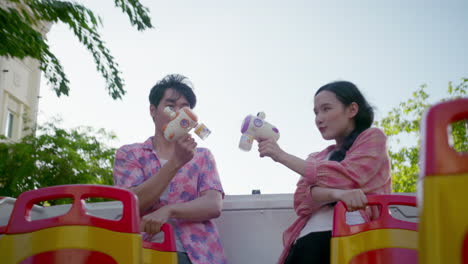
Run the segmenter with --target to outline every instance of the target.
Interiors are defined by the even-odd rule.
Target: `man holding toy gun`
[[[155,125],[154,135],[144,142],[122,146],[116,152],[114,168],[114,184],[119,187],[130,188],[139,198],[139,208],[142,215],[141,230],[145,232],[144,240],[160,243],[164,236],[160,230],[163,223],[170,223],[175,231],[179,263],[191,263],[195,264],[208,263],[226,263],[216,226],[212,220],[220,215],[222,207],[222,201],[224,194],[217,170],[214,158],[209,150],[205,148],[196,148],[197,144],[190,134],[185,133],[179,138],[165,138],[164,130],[171,120],[167,112],[171,110],[177,112],[185,107],[193,109],[196,103],[196,97],[185,76],[174,74],[165,77],[152,88],[149,96],[150,106],[150,114]]]

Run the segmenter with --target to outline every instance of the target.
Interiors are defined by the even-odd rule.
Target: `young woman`
[[[317,263],[330,263],[330,244],[334,205],[338,201],[342,201],[346,204],[349,211],[346,215],[347,224],[358,224],[369,220],[370,215],[364,210],[367,202],[366,194],[382,194],[391,192],[390,164],[386,147],[386,137],[382,131],[376,128],[371,128],[373,120],[373,110],[356,86],[352,82],[338,81],[322,86],[315,94],[314,102],[315,122],[324,140],[334,140],[336,143],[319,152],[312,153],[306,160],[301,159],[282,150],[274,140],[266,140],[259,143],[259,149],[260,157],[269,157],[301,175],[294,196],[294,205],[298,218],[283,234],[284,249],[279,261],[280,264]]]

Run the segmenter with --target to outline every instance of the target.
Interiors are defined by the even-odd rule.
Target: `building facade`
[[[9,141],[19,141],[25,135],[32,132],[29,128],[35,127],[37,119],[41,74],[38,61],[30,58],[18,59],[14,58],[0,57],[0,135],[4,135]],[[40,32],[45,36],[50,29],[52,23],[40,23],[39,28]],[[1,2],[0,7],[14,7],[14,3],[5,2]]]
[[[17,141],[23,137],[28,132],[27,128],[35,125],[37,118],[39,93],[40,89],[40,81],[41,73],[39,69],[39,61],[28,58],[21,60],[10,58],[0,57],[0,134],[5,136],[10,140]]]

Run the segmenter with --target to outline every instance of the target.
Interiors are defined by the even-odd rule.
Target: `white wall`
[[[276,263],[283,247],[282,242],[282,232],[297,218],[292,207],[292,194],[270,194],[268,195],[241,195],[225,196],[224,205],[222,216],[215,220],[218,227],[222,242],[228,259],[228,263],[235,264],[253,263],[260,264],[267,264]]]

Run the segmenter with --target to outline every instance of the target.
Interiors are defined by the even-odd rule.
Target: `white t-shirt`
[[[298,238],[300,238],[312,232],[331,231],[333,226],[333,220],[334,206],[322,206],[316,213],[312,215],[302,230]],[[351,212],[346,212],[346,224],[351,225],[361,224],[365,222],[359,211],[355,211]]]
[[[171,220],[170,218],[168,222],[170,224],[171,224],[175,234],[176,242],[176,248],[178,252],[186,252],[180,239],[176,231],[176,227]],[[164,241],[164,232],[160,232],[152,236],[151,242],[160,243]],[[160,198],[162,200],[167,200],[169,192],[170,186],[169,184],[167,187],[161,195]],[[159,159],[161,166],[164,166],[167,162],[168,160],[163,159]]]

